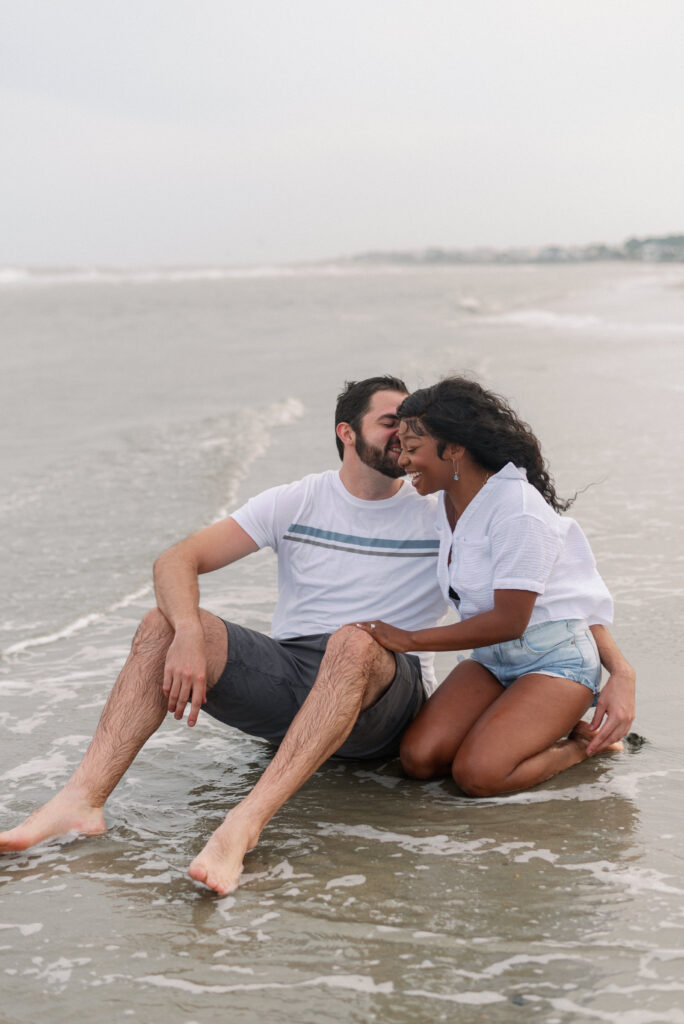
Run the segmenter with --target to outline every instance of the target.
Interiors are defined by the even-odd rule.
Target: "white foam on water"
[[[161,988],[171,988],[195,994],[228,994],[232,992],[245,992],[277,989],[282,990],[322,986],[332,988],[350,989],[358,992],[372,994],[390,994],[395,990],[392,982],[375,983],[372,979],[362,975],[336,975],[320,976],[304,981],[290,983],[272,982],[259,982],[230,985],[201,984],[184,979],[170,978],[163,975],[147,975],[136,980]]]
[[[312,874],[304,872],[295,872],[293,867],[287,860],[283,860],[272,868],[266,871],[256,872],[250,873],[244,872],[240,875],[239,884],[241,886],[247,883],[266,880],[285,881],[313,878]]]
[[[5,727],[8,732],[21,735],[27,735],[31,733],[47,719],[50,717],[49,713],[40,713],[36,712],[29,718],[23,718],[13,725],[6,725]]]
[[[54,753],[48,756],[34,758],[9,770],[0,776],[0,781],[9,782],[16,782],[35,777],[50,788],[55,789],[57,784],[51,776],[63,773],[67,765],[66,757],[59,753]]]
[[[558,313],[548,310],[531,308],[511,311],[505,313],[487,316],[482,318],[483,323],[563,329],[569,328],[574,330],[592,328],[602,323],[595,315],[583,315]]]
[[[684,1024],[684,1011],[675,1008],[664,1011],[654,1011],[638,1009],[632,1010],[620,1010],[613,1012],[599,1010],[573,1002],[566,998],[552,998],[547,1001],[553,1009],[560,1012],[573,1014],[573,1020],[581,1021],[598,1020],[610,1022],[617,1024]]]
[[[245,478],[252,463],[267,452],[270,442],[272,428],[291,425],[304,415],[305,407],[298,398],[289,397],[281,402],[272,403],[264,412],[254,414],[250,419],[250,442],[249,457],[242,462],[239,470],[233,473],[225,504],[216,514],[214,522],[224,519],[234,510],[239,487]]]
[[[532,308],[511,311],[482,317],[480,322],[492,325],[517,326],[558,330],[584,331],[589,329],[593,332],[600,331],[605,334],[624,335],[676,334],[684,336],[684,324],[676,321],[614,321],[604,320],[594,315],[582,315],[556,312],[544,309]]]
[[[534,858],[543,860],[553,864],[558,861],[560,855],[553,853],[547,849],[537,849],[535,850],[530,850],[515,856],[514,861],[517,863],[527,863]]]
[[[177,873],[172,874],[170,871],[164,871],[156,875],[147,875],[137,876],[133,873],[97,872],[82,872],[82,876],[90,879],[110,881],[114,880],[136,885],[145,884],[162,884],[166,885],[170,884]]]
[[[667,949],[660,949],[658,950],[652,950],[641,959],[638,973],[640,977],[651,979],[657,979],[658,975],[656,971],[649,966],[653,961],[658,961],[667,963],[673,960],[684,960],[684,949],[677,949],[673,950]]]
[[[393,789],[403,780],[398,776],[383,775],[376,772],[365,770],[358,770],[353,773],[356,778],[372,781],[385,788]]]
[[[347,837],[351,836],[376,842],[395,844],[408,851],[424,854],[428,853],[440,856],[452,856],[467,853],[478,852],[494,841],[488,838],[479,838],[468,842],[451,840],[445,835],[418,837],[403,833],[397,833],[367,825],[351,826],[340,826],[329,823],[318,822],[317,826],[323,835],[330,836],[338,835]]]
[[[0,930],[13,929],[17,929],[22,936],[30,936],[42,930],[44,926],[42,922],[37,922],[33,923],[19,924],[0,923]]]
[[[372,979],[362,975],[329,975],[315,978],[303,983],[303,985],[308,987],[322,985],[333,988],[342,988],[369,994],[391,994],[394,990],[393,982],[376,983]]]
[[[92,737],[87,734],[73,734],[56,738],[53,742],[53,746],[63,746],[77,748],[81,748],[88,744]]]
[[[402,995],[417,997],[433,1000],[450,1002],[468,1005],[487,1005],[506,1001],[505,997],[498,993],[488,991],[476,992],[469,991],[460,993],[438,993],[420,989],[405,990]]]
[[[65,957],[61,957],[55,961],[46,965],[36,976],[41,980],[45,980],[49,984],[59,986],[61,991],[71,978],[74,967],[84,966],[93,961],[88,957],[81,957],[70,959]]]
[[[365,884],[366,880],[366,876],[359,874],[353,874],[332,879],[326,883],[326,889],[345,887],[353,887]]]
[[[61,629],[45,635],[24,640],[11,645],[2,652],[2,657],[16,655],[32,648],[39,647],[69,638],[82,631],[94,623],[102,621],[115,612],[126,608],[150,594],[153,588],[151,584],[147,584],[111,604],[108,608],[101,612],[94,612],[81,616]]]
[[[622,887],[631,894],[638,894],[644,892],[655,892],[675,895],[684,895],[684,889],[668,884],[665,880],[670,877],[654,869],[634,867],[623,868],[610,861],[590,862],[558,865],[563,869],[570,871],[585,871],[589,873],[598,881]]]
[[[240,974],[253,976],[255,972],[253,968],[240,966],[229,964],[217,964],[215,965],[211,965],[211,969],[224,972],[236,973]],[[213,954],[214,957],[229,956],[235,955],[233,950],[220,950]]]
[[[280,914],[276,912],[269,912],[256,919],[250,922],[250,927],[258,927],[267,922],[271,920],[279,919]]]
[[[554,961],[582,960],[582,956],[565,954],[550,953],[537,955],[529,954],[519,954],[515,955],[493,964],[486,968],[481,972],[481,976],[498,977],[510,970],[521,965],[533,964],[537,964],[545,966]]]
[[[126,284],[139,285],[172,284],[250,280],[375,276],[400,275],[408,271],[421,269],[392,264],[368,264],[333,261],[320,263],[288,264],[268,264],[248,266],[168,267],[77,267],[63,270],[55,268],[35,269],[23,267],[0,267],[0,287],[15,288],[38,288],[81,285],[102,285],[117,286]]]

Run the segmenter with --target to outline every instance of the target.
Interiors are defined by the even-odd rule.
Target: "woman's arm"
[[[406,631],[377,620],[373,622],[355,623],[388,649],[396,652],[466,650],[498,643],[517,638],[523,634],[529,622],[537,594],[529,591],[497,590],[494,594],[494,609],[453,624],[414,631]]]
[[[633,722],[635,713],[635,672],[617,646],[610,632],[605,626],[595,625],[590,628],[596,642],[602,664],[610,675],[602,689],[590,727],[596,734],[587,747],[587,753],[591,755],[601,752],[609,745],[623,738],[629,731]]]

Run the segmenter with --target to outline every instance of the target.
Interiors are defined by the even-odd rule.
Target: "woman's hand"
[[[630,730],[635,714],[635,672],[620,650],[607,627],[597,624],[590,627],[597,645],[602,664],[610,675],[601,691],[590,727],[594,735],[587,748],[587,754],[591,756],[601,752],[614,743],[624,738]]]
[[[624,738],[630,730],[635,714],[635,672],[626,661],[624,665],[613,671],[601,691],[590,727],[595,733],[585,752],[590,756],[600,753],[612,744]]]
[[[385,623],[379,620],[368,622],[354,623],[357,627],[365,631],[386,649],[394,652],[403,653],[413,650],[410,633],[406,631]]]

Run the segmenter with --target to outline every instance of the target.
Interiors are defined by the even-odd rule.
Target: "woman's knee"
[[[493,796],[505,791],[504,780],[505,773],[498,770],[491,760],[476,753],[464,752],[458,752],[452,764],[452,776],[456,784],[466,795],[474,797],[486,797]]]
[[[433,760],[428,751],[419,744],[404,738],[400,746],[400,758],[403,770],[409,777],[417,779],[428,779],[434,776]]]
[[[403,736],[400,746],[400,760],[405,774],[412,778],[419,779],[429,779],[439,775],[445,775],[445,766],[448,772],[449,757],[444,758],[427,735],[410,728]]]

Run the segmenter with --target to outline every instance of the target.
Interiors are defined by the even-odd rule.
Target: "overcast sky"
[[[0,0],[0,264],[221,264],[308,260],[374,249],[621,241],[628,236],[684,231],[684,3],[677,0],[108,0]]]

